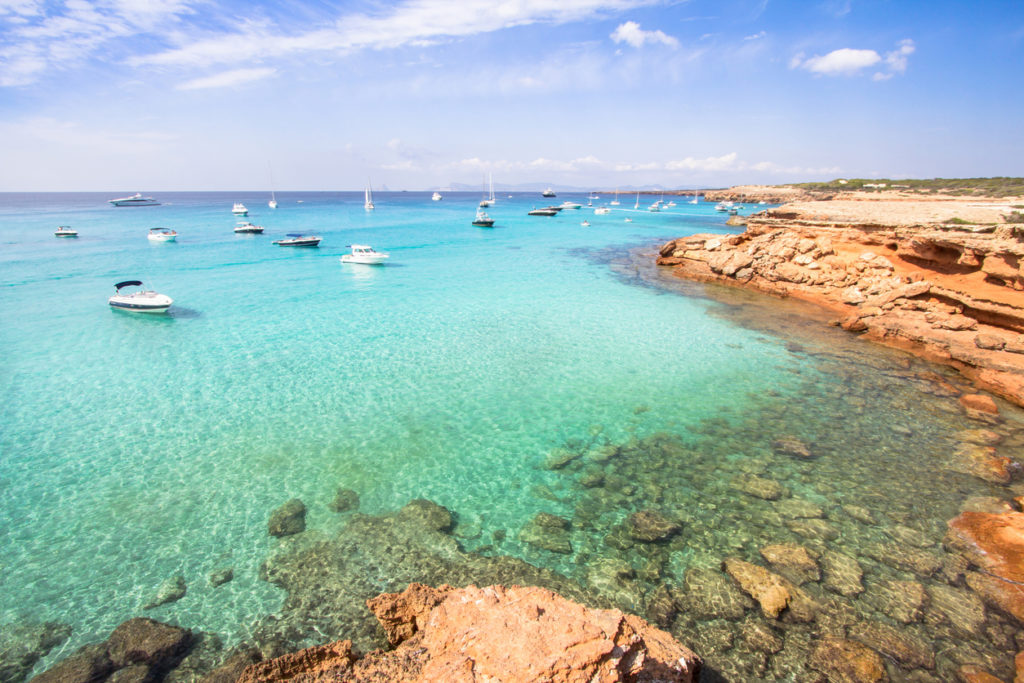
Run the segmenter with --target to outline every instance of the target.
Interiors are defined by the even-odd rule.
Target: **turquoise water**
[[[452,509],[459,520],[455,532],[466,549],[488,544],[496,530],[510,530],[501,551],[579,578],[584,555],[559,555],[518,542],[515,533],[539,511],[597,520],[573,542],[589,557],[607,551],[599,539],[632,508],[614,507],[543,463],[566,443],[633,443],[661,434],[675,434],[700,453],[689,471],[666,473],[683,483],[661,497],[709,520],[744,508],[727,482],[736,474],[772,471],[770,439],[791,433],[847,460],[839,466],[787,465],[776,473],[792,490],[820,504],[843,496],[936,535],[966,496],[999,494],[992,485],[935,467],[957,430],[971,427],[951,401],[922,393],[919,367],[897,353],[845,347],[847,336],[811,321],[810,353],[788,343],[802,332],[799,311],[778,328],[783,304],[760,304],[764,320],[741,320],[749,300],[724,307],[692,288],[670,294],[644,266],[663,240],[696,232],[732,232],[711,204],[681,205],[663,213],[566,211],[555,218],[527,217],[538,196],[501,197],[489,212],[498,222],[492,230],[470,226],[478,196],[451,194],[433,203],[427,193],[378,193],[376,212],[364,212],[361,193],[282,193],[275,212],[255,193],[167,193],[156,208],[107,207],[108,195],[0,195],[0,577],[0,623],[50,619],[72,624],[73,636],[46,661],[53,661],[137,614],[166,578],[180,573],[189,583],[186,597],[147,613],[237,642],[283,603],[283,592],[258,578],[260,564],[279,542],[266,534],[270,511],[294,496],[307,503],[309,527],[330,529],[341,522],[327,507],[339,486],[358,491],[362,513],[384,514],[420,497]],[[669,573],[677,585],[688,566],[711,567],[736,547],[756,552],[758,528],[708,525],[702,545],[672,558]],[[166,317],[111,311],[106,302],[116,281],[137,278],[176,301]],[[392,254],[384,268],[341,264],[338,257],[355,241]],[[231,204],[243,200],[265,235],[234,236]],[[317,249],[287,249],[270,243],[288,232],[315,232],[324,238]],[[915,490],[929,493],[926,503],[882,499],[916,477]],[[149,243],[145,232],[157,226],[177,229],[177,243]],[[206,576],[221,567],[234,567],[235,580],[214,589]],[[59,223],[79,230],[77,241],[51,236]],[[643,462],[629,462],[631,481],[644,481]],[[913,425],[910,443],[893,425]]]
[[[264,196],[241,194],[162,194],[160,207],[112,208],[98,195],[10,195],[0,198],[2,399],[3,575],[0,621],[27,614],[73,622],[76,642],[104,634],[137,609],[170,574],[201,577],[219,566],[234,565],[237,579],[219,589],[191,579],[188,598],[161,611],[188,624],[231,636],[279,603],[277,591],[255,577],[268,546],[265,523],[270,510],[292,496],[308,502],[311,526],[329,521],[325,505],[340,484],[359,491],[364,512],[395,509],[414,497],[427,497],[494,528],[518,528],[533,512],[522,493],[554,475],[537,467],[551,449],[600,425],[609,438],[624,438],[634,424],[649,432],[707,415],[785,379],[758,371],[765,362],[786,362],[781,346],[704,314],[705,302],[622,285],[604,265],[571,253],[575,249],[651,242],[690,231],[723,230],[724,217],[705,205],[657,215],[626,210],[599,217],[584,209],[550,219],[526,216],[536,197],[502,198],[492,210],[494,230],[471,227],[476,195],[450,196],[439,203],[422,194],[378,193],[376,212],[365,212],[359,194],[282,194],[277,211],[266,208]],[[168,316],[147,317],[110,310],[106,303],[115,281],[136,277],[176,300]],[[392,253],[382,269],[338,263],[352,241]],[[267,232],[261,236],[235,236],[231,202],[244,201]],[[303,231],[324,237],[318,249],[285,249],[270,244],[283,233]],[[177,229],[177,243],[150,244],[144,234],[155,225]],[[76,241],[52,237],[56,224],[70,224],[81,233]],[[642,404],[649,409],[638,422],[633,409]],[[724,343],[739,341],[748,345],[742,353]]]

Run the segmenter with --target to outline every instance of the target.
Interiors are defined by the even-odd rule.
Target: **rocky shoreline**
[[[797,202],[749,216],[745,233],[734,235],[691,235],[663,244],[657,264],[670,267],[678,277],[741,286],[780,296],[790,296],[816,303],[839,314],[836,323],[873,341],[910,351],[931,361],[953,366],[981,387],[1018,405],[1024,405],[1024,276],[1019,267],[1024,256],[1024,226],[1004,222],[1012,207],[1005,201],[862,199],[858,200]]]

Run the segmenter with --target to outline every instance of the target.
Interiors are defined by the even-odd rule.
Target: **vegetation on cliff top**
[[[923,179],[863,179],[857,178],[839,179],[823,182],[796,183],[789,186],[814,191],[855,191],[877,192],[895,190],[924,193],[938,193],[968,196],[972,195],[1001,197],[1024,195],[1024,178],[1016,177],[992,177],[990,178],[969,178],[949,179],[945,178]]]

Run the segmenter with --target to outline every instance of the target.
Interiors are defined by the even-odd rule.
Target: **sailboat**
[[[268,161],[268,172],[270,176],[270,180],[272,188],[271,193],[271,199],[268,203],[268,207],[272,209],[277,209],[278,205],[273,187],[274,183],[273,184],[272,170]]]
[[[639,190],[636,195],[636,202],[634,208],[634,209],[638,209],[639,207]]]
[[[689,203],[695,205],[699,203],[698,195],[695,190],[695,192],[693,198]]]
[[[611,204],[609,205],[618,206],[620,203],[618,197],[619,192],[616,188],[615,195],[615,199],[609,203]]]
[[[489,173],[489,193],[488,197],[482,200],[479,204],[480,207],[489,207],[495,204],[495,197],[493,187],[493,175]]]
[[[372,190],[369,181],[365,189],[365,196],[364,207],[366,211],[374,210],[375,208],[372,198]]]

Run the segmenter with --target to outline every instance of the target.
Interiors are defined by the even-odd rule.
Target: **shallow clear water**
[[[728,485],[737,472],[771,473],[797,494],[821,503],[846,496],[864,505],[907,511],[890,484],[921,476],[918,490],[935,491],[920,524],[937,533],[965,496],[999,493],[992,485],[933,467],[951,449],[953,431],[971,426],[950,401],[924,394],[914,375],[926,367],[860,344],[793,311],[778,330],[785,304],[710,301],[701,287],[670,293],[649,267],[650,253],[630,256],[628,249],[691,233],[732,231],[708,203],[659,213],[626,210],[599,217],[584,208],[547,219],[525,215],[540,197],[501,198],[489,212],[498,222],[492,230],[470,226],[478,196],[453,194],[436,203],[423,193],[379,193],[376,212],[364,212],[361,193],[282,193],[274,212],[259,193],[170,193],[159,207],[112,208],[101,195],[0,195],[0,598],[0,623],[31,617],[69,622],[74,634],[47,662],[108,634],[119,622],[138,613],[164,579],[181,573],[189,584],[186,597],[147,613],[236,641],[281,605],[283,593],[258,578],[258,567],[278,541],[267,536],[266,518],[285,499],[300,497],[309,508],[308,526],[328,528],[338,523],[327,507],[339,485],[359,492],[362,512],[382,514],[424,497],[455,511],[465,547],[486,545],[495,530],[510,530],[499,550],[573,576],[585,576],[587,559],[606,551],[599,540],[628,513],[655,499],[711,520],[737,495]],[[569,443],[633,443],[661,433],[676,435],[694,453],[688,471],[660,473],[679,486],[649,499],[602,501],[575,483],[572,472],[543,467],[551,452]],[[714,566],[727,552],[757,552],[757,527],[724,526],[670,561],[679,581],[688,566]],[[576,555],[558,555],[518,541],[515,533],[540,510],[588,520],[574,531]],[[143,316],[110,310],[106,302],[116,281],[136,278],[176,300],[168,316]],[[788,433],[834,455],[850,451],[849,463],[816,467],[771,459],[771,440]],[[391,253],[386,267],[341,265],[338,258],[353,241]],[[245,201],[264,236],[235,236],[232,202]],[[280,248],[270,242],[288,232],[315,232],[324,238],[318,249]],[[150,244],[145,231],[158,225],[179,231],[177,243]],[[235,580],[214,589],[206,579],[211,570],[233,566]],[[75,241],[51,236],[57,224],[70,224],[82,235]],[[631,465],[622,470],[643,492],[644,476]],[[795,335],[808,347],[786,346]]]

